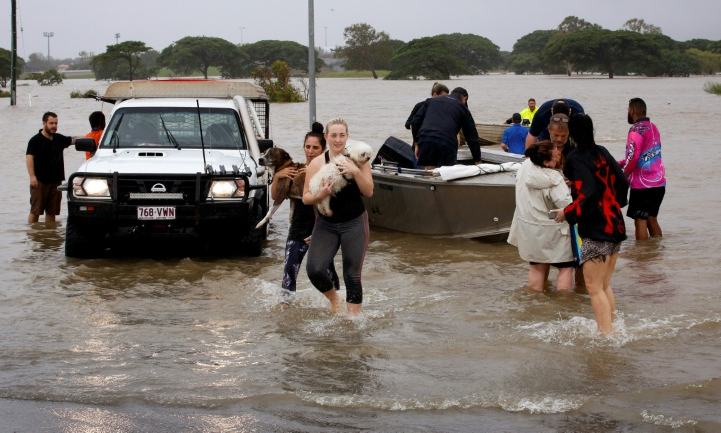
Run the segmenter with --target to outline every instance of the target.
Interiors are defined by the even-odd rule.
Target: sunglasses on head
[[[553,117],[550,120],[553,122],[560,122],[567,123],[569,122],[569,118]]]

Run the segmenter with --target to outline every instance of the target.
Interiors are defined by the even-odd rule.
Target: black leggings
[[[288,291],[295,292],[297,276],[299,272],[301,264],[308,250],[308,244],[303,240],[294,240],[288,239],[286,243],[284,273],[282,283],[282,288]],[[339,278],[335,270],[333,262],[331,262],[329,268],[326,272],[326,276],[331,282],[336,289],[339,289]]]
[[[317,218],[311,237],[311,243],[306,266],[309,279],[320,292],[324,293],[334,288],[327,276],[328,270],[339,248],[342,252],[343,276],[346,287],[346,299],[348,303],[358,304],[362,303],[362,295],[361,272],[369,237],[369,232],[367,212],[352,220],[341,223],[331,223],[321,217]]]

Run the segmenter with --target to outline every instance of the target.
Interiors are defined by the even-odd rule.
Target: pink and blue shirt
[[[661,155],[661,145],[660,134],[656,126],[647,118],[641,118],[630,127],[624,158],[619,164],[625,173],[631,189],[642,189],[666,186],[665,170]]]

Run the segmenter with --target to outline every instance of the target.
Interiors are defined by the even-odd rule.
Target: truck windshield
[[[200,108],[200,122],[197,107],[127,107],[116,111],[107,127],[100,147],[113,148],[157,147],[180,148],[201,148],[201,125],[203,141],[206,149],[248,149],[240,129],[240,122],[234,110],[222,108]]]

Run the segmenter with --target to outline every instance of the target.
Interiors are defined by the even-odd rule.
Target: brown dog
[[[267,215],[257,224],[256,228],[260,228],[269,221],[285,199],[290,198],[302,198],[303,191],[305,180],[305,170],[296,175],[294,179],[287,178],[277,179],[273,178],[273,182],[278,182],[277,191],[277,196]],[[293,167],[297,170],[305,169],[306,164],[293,162],[291,156],[283,149],[276,147],[272,147],[265,152],[263,156],[265,166],[269,167],[274,174],[287,167]]]

